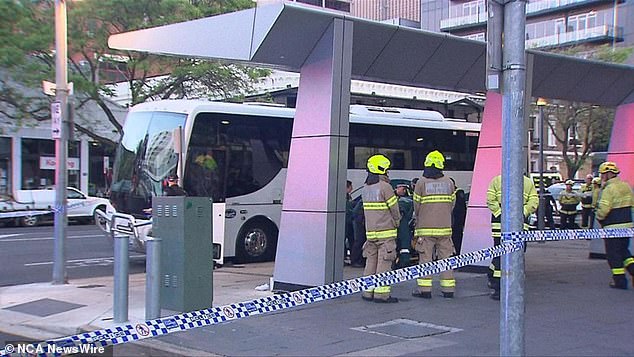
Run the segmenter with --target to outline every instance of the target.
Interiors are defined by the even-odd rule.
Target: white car
[[[47,190],[17,190],[13,200],[1,202],[7,207],[0,207],[4,212],[13,211],[17,217],[17,224],[24,226],[34,226],[43,221],[49,220],[54,216],[55,198],[55,190],[49,189]],[[96,210],[109,211],[115,211],[108,199],[89,196],[76,189],[71,187],[67,187],[67,215],[70,220],[76,220],[85,223],[89,223],[98,218],[96,214]],[[25,213],[18,215],[21,212]]]

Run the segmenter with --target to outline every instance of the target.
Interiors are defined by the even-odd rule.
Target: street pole
[[[526,65],[525,43],[526,0],[505,1],[504,10],[503,80],[502,123],[502,228],[502,232],[522,231],[524,217],[523,210],[523,180],[526,158],[523,154],[523,149],[526,142],[525,117]],[[524,295],[524,251],[521,249],[512,253],[503,255],[501,260],[502,264],[500,318],[500,356],[525,356],[524,325],[525,306]]]
[[[538,115],[539,115],[538,121],[539,129],[539,156],[538,160],[539,182],[540,182],[539,189],[539,197],[538,220],[538,230],[544,230],[545,226],[544,222],[545,212],[545,199],[544,195],[546,187],[544,181],[544,145],[543,147],[544,139],[544,106],[546,105],[546,101],[542,98],[537,99],[537,104],[539,111]]]
[[[68,136],[68,94],[67,71],[67,17],[65,0],[55,0],[55,29],[56,99],[60,103],[62,118],[60,134],[55,140],[56,155],[55,184],[56,194],[54,216],[54,246],[53,269],[53,284],[67,284],[65,240],[66,236],[67,220],[66,204],[67,170]]]

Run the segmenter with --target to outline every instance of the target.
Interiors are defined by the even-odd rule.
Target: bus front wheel
[[[258,220],[245,225],[241,231],[236,242],[236,262],[241,263],[270,261],[274,259],[276,250],[277,238],[278,231],[272,223],[264,220]]]

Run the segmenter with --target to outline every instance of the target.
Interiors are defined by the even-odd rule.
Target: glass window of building
[[[36,139],[22,138],[22,189],[44,189],[55,185],[55,169],[56,165],[55,154],[55,141],[46,139]],[[80,177],[79,142],[69,142],[67,163],[68,171],[68,186],[79,188],[79,181]]]

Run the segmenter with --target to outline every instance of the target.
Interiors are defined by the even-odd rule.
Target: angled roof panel
[[[469,91],[481,91],[484,87],[484,79],[485,67],[477,68],[472,67],[486,52],[486,47],[475,41],[471,41],[450,36],[445,36],[441,45],[433,51],[432,55],[414,79],[415,82],[421,82],[428,83],[432,86],[444,89],[459,88],[463,88]],[[468,82],[463,80],[467,73],[474,70],[483,74],[481,82]]]
[[[397,31],[399,27],[393,26],[376,26],[376,22],[367,20],[360,20],[354,23],[353,30],[353,39],[354,37],[352,52],[353,52],[352,61],[353,72],[361,76],[370,76],[369,73],[372,67]],[[370,32],[373,36],[367,36]]]
[[[140,51],[168,55],[181,56],[185,55],[196,58],[213,58],[240,61],[250,61],[250,49],[252,34],[252,30],[255,14],[255,8],[227,14],[221,16],[211,17],[113,35],[108,40],[109,47],[119,49]]]

